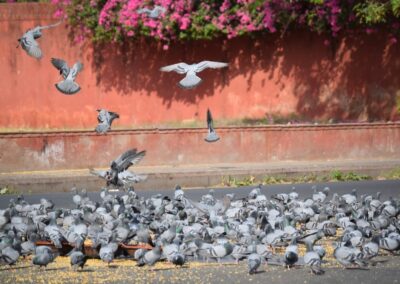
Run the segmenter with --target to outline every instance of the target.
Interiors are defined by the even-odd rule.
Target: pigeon
[[[311,245],[307,245],[307,250],[305,255],[304,256],[304,261],[306,265],[310,267],[312,273],[317,274],[315,275],[320,275],[324,273],[324,270],[321,269],[321,264],[322,262],[321,257],[319,253],[313,250]]]
[[[253,274],[257,273],[257,269],[260,267],[262,260],[261,256],[256,253],[252,253],[254,254],[249,255],[247,259],[248,259],[248,272],[249,274]]]
[[[213,121],[212,117],[211,112],[208,108],[207,110],[207,121],[208,133],[206,139],[205,137],[205,141],[210,142],[215,142],[219,140],[220,139],[216,133],[213,127]]]
[[[83,64],[78,61],[70,68],[64,60],[55,58],[52,58],[51,61],[54,67],[58,69],[60,71],[60,75],[62,76],[64,80],[55,84],[57,90],[66,95],[71,95],[75,94],[81,90],[80,86],[73,80],[75,80],[78,73],[79,72],[83,69]]]
[[[92,169],[90,170],[91,174],[96,175],[106,180],[108,186],[113,185],[119,187],[125,186],[119,174],[120,174],[127,170],[130,166],[138,163],[146,155],[146,151],[137,152],[137,149],[132,149],[125,152],[118,157],[111,163],[110,168],[106,171],[96,171]]]
[[[51,25],[43,26],[37,26],[34,28],[30,29],[23,34],[18,40],[18,42],[17,49],[21,44],[22,49],[25,50],[28,55],[37,59],[41,59],[43,55],[42,51],[39,46],[38,42],[36,40],[42,36],[42,30],[47,29],[58,26],[61,22],[62,21],[59,22]]]
[[[13,265],[16,263],[20,255],[18,251],[11,247],[6,247],[0,251],[0,264]]]
[[[98,118],[97,116],[98,122],[98,124],[95,130],[98,133],[103,134],[110,130],[111,129],[111,125],[114,119],[119,118],[119,114],[115,113],[116,112],[111,112],[104,109],[99,109],[97,110],[98,114]]]
[[[79,267],[80,267],[82,270],[87,260],[87,256],[86,256],[80,251],[75,248],[69,253],[70,257],[70,262],[71,266],[75,268],[75,269]]]
[[[339,244],[335,249],[333,254],[336,260],[342,265],[347,268],[351,265],[356,265],[361,268],[367,266],[367,262],[365,261],[362,253],[359,249],[355,248],[349,246],[349,242],[348,242],[344,244]]]
[[[177,266],[183,266],[185,262],[185,256],[181,253],[176,253],[172,255],[171,260],[172,263]]]
[[[32,260],[32,262],[34,265],[38,265],[40,267],[45,267],[50,263],[54,261],[55,257],[55,256],[50,248],[46,246],[38,246],[35,251],[35,255]]]
[[[156,247],[149,251],[144,254],[142,258],[140,258],[137,264],[137,266],[143,266],[147,264],[147,265],[152,266],[161,258],[161,248],[158,246],[156,246]]]
[[[298,247],[296,243],[296,238],[294,238],[291,243],[288,247],[286,247],[284,258],[284,261],[287,266],[288,267],[292,267],[298,260]]]
[[[147,8],[142,8],[137,10],[138,15],[139,14],[143,14],[143,13],[147,14],[149,18],[155,19],[159,17],[162,14],[166,12],[166,8],[162,6],[156,5],[151,10]]]
[[[189,65],[189,64],[182,62],[175,64],[169,65],[161,68],[160,71],[169,72],[174,71],[180,74],[186,74],[184,79],[181,80],[178,85],[183,88],[188,89],[194,88],[202,82],[202,79],[195,74],[200,72],[207,68],[211,68],[213,69],[227,67],[229,63],[210,61],[200,61],[202,62]]]

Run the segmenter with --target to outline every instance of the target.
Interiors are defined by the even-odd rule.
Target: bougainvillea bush
[[[257,33],[279,33],[283,35],[289,30],[304,28],[320,33],[327,33],[333,37],[347,30],[360,30],[369,33],[385,28],[390,31],[394,42],[398,34],[400,25],[400,0],[389,0],[385,1],[373,0],[366,1],[352,0],[232,0],[156,0],[152,1],[138,0],[51,0],[52,3],[58,6],[56,17],[66,17],[77,33],[77,40],[83,40],[86,36],[96,41],[114,41],[145,36],[164,42],[166,49],[170,41],[183,40],[210,39],[223,36],[229,39],[243,35]],[[143,13],[138,13],[138,9],[145,8],[151,9],[156,5],[164,7],[166,11],[154,19]]]

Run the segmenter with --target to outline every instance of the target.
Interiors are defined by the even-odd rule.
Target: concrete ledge
[[[136,185],[136,189],[171,189],[177,184],[187,187],[207,187],[214,186],[221,183],[223,177],[230,177],[242,178],[250,176],[254,176],[259,179],[267,175],[276,175],[291,176],[309,174],[313,173],[317,175],[326,174],[333,170],[339,170],[345,172],[353,171],[353,172],[377,176],[382,173],[400,167],[400,160],[389,160],[353,160],[331,161],[313,161],[305,162],[291,161],[264,163],[209,164],[168,166],[135,167],[131,169],[136,172],[149,175],[147,181]],[[29,193],[54,192],[68,191],[73,186],[84,187],[91,191],[95,191],[106,184],[99,178],[95,177],[90,174],[88,169],[74,169],[70,170],[34,171],[0,173],[0,187],[7,186],[21,192]]]
[[[333,161],[366,159],[373,160],[383,160],[400,159],[400,123],[379,123],[367,124],[359,123],[357,124],[310,125],[278,125],[255,127],[221,127],[216,130],[221,138],[217,143],[206,143],[204,140],[207,130],[203,128],[115,130],[105,135],[99,135],[92,131],[44,132],[20,133],[6,133],[0,134],[0,172],[74,169],[109,166],[110,162],[127,149],[134,148],[147,151],[146,157],[141,161],[140,166],[151,166],[168,165],[172,167],[186,165],[213,164],[241,164],[276,163],[280,161],[296,161],[304,163],[321,160]]]

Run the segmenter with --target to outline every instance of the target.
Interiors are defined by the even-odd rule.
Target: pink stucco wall
[[[325,37],[303,31],[290,31],[282,38],[277,35],[239,38],[229,41],[219,40],[171,44],[169,51],[164,51],[161,46],[149,39],[140,40],[127,44],[79,45],[72,42],[69,29],[64,25],[46,31],[39,41],[44,53],[43,59],[39,61],[27,56],[21,48],[16,49],[17,39],[26,29],[39,24],[43,25],[55,22],[52,18],[53,8],[48,4],[0,4],[0,32],[1,36],[0,53],[0,106],[0,129],[71,129],[94,128],[96,124],[96,108],[106,108],[120,113],[121,118],[115,122],[115,127],[128,128],[146,125],[161,125],[166,122],[198,120],[204,121],[206,109],[210,107],[216,120],[224,119],[257,118],[267,115],[296,116],[307,120],[320,119],[345,121],[398,120],[396,101],[400,101],[400,44],[390,44],[384,31],[371,35],[359,34],[340,36],[333,47],[324,45]],[[207,70],[200,73],[205,82],[194,90],[182,90],[176,84],[182,77],[175,73],[163,73],[158,70],[162,66],[182,61],[190,63],[206,59],[230,62],[229,69]],[[64,96],[55,89],[54,84],[60,80],[58,72],[50,63],[50,57],[60,57],[72,63],[79,59],[84,63],[84,69],[77,79],[82,88],[81,92],[73,96]]]

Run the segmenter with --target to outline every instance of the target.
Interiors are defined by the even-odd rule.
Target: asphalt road
[[[272,195],[278,193],[291,193],[293,186],[299,194],[300,198],[310,197],[313,193],[312,186],[316,185],[318,190],[322,190],[325,186],[329,187],[331,193],[337,192],[339,194],[350,193],[355,187],[359,195],[364,194],[375,194],[380,190],[382,199],[386,199],[392,196],[397,198],[400,194],[400,180],[385,180],[383,181],[368,181],[346,182],[314,183],[298,184],[276,185],[269,185],[263,186],[262,191],[268,198]],[[27,201],[31,203],[35,203],[39,202],[40,198],[44,197],[53,201],[57,207],[70,208],[73,206],[72,199],[72,193],[47,193],[45,194],[33,194],[24,196]],[[245,186],[247,187],[229,188],[215,188],[215,197],[221,198],[228,193],[235,193],[236,198],[240,198],[245,197],[254,186]],[[154,190],[136,191],[139,195],[147,198],[155,194],[160,194],[173,197],[174,189],[162,189],[160,190]],[[196,201],[200,200],[201,196],[207,193],[210,189],[186,189],[185,194],[190,198]],[[9,200],[16,197],[15,195],[4,195],[0,197],[0,208],[8,208]],[[95,192],[89,192],[88,194],[91,199],[96,201],[100,201],[99,193]],[[119,192],[115,194],[124,194],[124,192]]]

